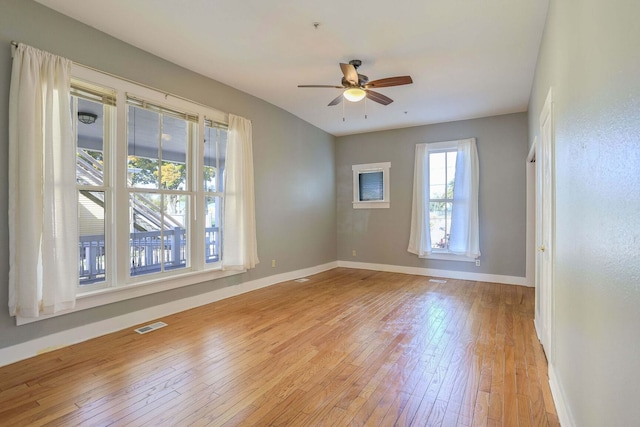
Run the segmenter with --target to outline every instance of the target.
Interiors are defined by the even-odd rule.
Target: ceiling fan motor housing
[[[363,87],[369,80],[368,76],[360,74],[358,74],[358,86],[351,84],[351,82],[347,81],[345,77],[342,78],[341,82],[344,87]]]

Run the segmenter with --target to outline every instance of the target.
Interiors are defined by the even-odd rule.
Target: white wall
[[[556,254],[554,291],[555,313],[555,348],[550,369],[557,382],[556,398],[564,415],[565,425],[573,423],[578,426],[624,426],[639,425],[640,343],[640,24],[640,2],[635,0],[552,0],[542,44],[529,109],[530,132],[529,143],[536,137],[540,111],[549,87],[553,87],[555,97],[556,223]]]

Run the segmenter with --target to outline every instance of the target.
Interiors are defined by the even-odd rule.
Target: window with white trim
[[[76,147],[76,166],[79,225],[79,295],[103,289],[120,288],[140,283],[148,284],[187,274],[219,270],[222,263],[221,238],[223,231],[224,176],[228,118],[224,113],[123,80],[86,69],[75,69],[80,75],[72,79],[72,113]]]
[[[415,158],[411,227],[408,250],[422,258],[462,261],[473,261],[480,256],[479,243],[479,226],[478,207],[479,185],[479,165],[475,137],[464,140],[417,144]]]
[[[389,185],[389,178],[390,162],[378,163],[352,165],[353,177],[353,206],[355,209],[378,208],[389,208],[390,204]]]
[[[83,287],[91,286],[96,287],[103,285],[110,280],[112,259],[106,250],[112,246],[111,238],[112,196],[110,163],[112,159],[108,152],[113,144],[115,125],[115,91],[74,79],[71,90],[71,104],[74,134],[76,142],[76,183],[78,202],[79,252],[79,285]]]
[[[429,150],[428,154],[429,160],[429,187],[428,191],[429,199],[429,227],[431,239],[431,248],[436,252],[449,252],[449,243],[451,228],[451,219],[453,204],[453,194],[455,182],[455,175],[457,148],[445,148],[437,150]]]

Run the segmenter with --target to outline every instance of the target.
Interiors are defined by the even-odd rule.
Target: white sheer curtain
[[[252,144],[252,129],[251,122],[244,118],[229,114],[229,128],[226,155],[224,213],[224,226],[222,240],[222,270],[242,270],[254,268],[258,262],[255,217],[254,182]]]
[[[78,241],[77,200],[75,184],[75,147],[73,141],[70,105],[70,77],[71,61],[20,43],[14,54],[10,91],[9,114],[9,231],[10,235],[9,308],[11,316],[34,317],[72,308],[75,304],[75,293],[78,282]]]
[[[416,144],[415,156],[413,194],[411,227],[408,251],[424,258],[432,254],[430,230],[429,203],[430,184],[429,179],[429,155],[430,149],[440,152],[444,148],[457,150],[452,212],[449,245],[449,249],[446,253],[465,256],[471,258],[480,257],[479,242],[478,199],[479,181],[479,165],[475,137],[465,140],[428,144]]]
[[[472,258],[480,257],[479,241],[478,197],[479,187],[479,164],[475,138],[458,141],[454,190],[453,195],[454,200],[452,209],[451,232],[449,246],[450,252]]]
[[[429,160],[427,144],[417,144],[415,150],[414,173],[411,230],[408,251],[424,258],[432,252],[429,222]]]

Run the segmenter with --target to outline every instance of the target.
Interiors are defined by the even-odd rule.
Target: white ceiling
[[[362,1],[323,0],[83,0],[80,8],[76,0],[36,0],[42,4],[151,53],[267,101],[336,136],[380,130],[526,111],[549,0],[377,0]],[[298,84],[316,84],[339,85],[342,74],[338,64],[352,59],[363,60],[359,72],[372,80],[399,75],[411,75],[415,84],[378,89],[395,101],[387,106],[366,101],[367,119],[363,102],[327,107],[328,103],[340,93],[339,89],[296,88]]]

